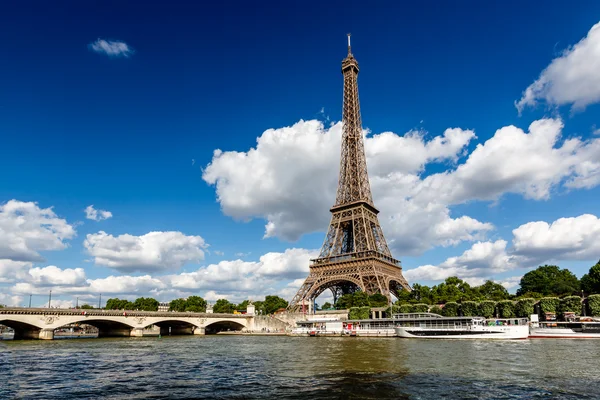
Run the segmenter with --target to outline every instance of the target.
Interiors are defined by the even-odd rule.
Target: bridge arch
[[[14,340],[27,339],[37,339],[39,338],[42,327],[33,324],[11,319],[3,319],[5,320],[0,320],[0,324],[8,327],[14,330]]]
[[[204,327],[206,334],[215,334],[220,332],[229,331],[240,331],[247,327],[238,321],[224,319],[219,321],[212,322],[208,324]]]

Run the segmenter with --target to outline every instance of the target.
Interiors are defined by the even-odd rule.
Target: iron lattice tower
[[[342,119],[343,127],[339,178],[335,205],[330,209],[332,216],[324,242],[318,258],[312,261],[309,275],[290,304],[289,309],[295,311],[302,309],[324,291],[329,289],[333,292],[334,300],[343,294],[360,290],[370,294],[381,293],[390,299],[390,291],[412,290],[403,275],[400,262],[392,257],[376,215],[380,212],[374,206],[369,181],[363,139],[357,80],[359,66],[351,52],[350,35],[348,35],[348,54],[341,64],[344,82],[343,115]]]

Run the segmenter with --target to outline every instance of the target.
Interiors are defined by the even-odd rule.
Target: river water
[[[84,339],[41,341],[0,341],[0,399],[156,399],[160,398],[319,399],[369,398],[381,399],[600,399],[600,340],[532,340],[510,341],[444,340],[416,340],[392,338],[313,338],[274,336],[217,336],[194,336],[110,339]]]

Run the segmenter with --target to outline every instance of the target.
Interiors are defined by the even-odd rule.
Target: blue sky
[[[591,30],[600,20],[598,2],[527,4],[506,1],[501,4],[426,2],[419,4],[379,2],[375,8],[359,1],[296,4],[232,2],[224,6],[185,2],[20,3],[0,5],[0,240],[0,303],[24,304],[32,292],[40,305],[50,288],[65,305],[79,298],[154,296],[163,300],[191,294],[235,300],[277,293],[290,299],[308,271],[308,259],[321,246],[337,179],[342,92],[340,64],[346,52],[345,33],[352,32],[353,52],[360,64],[359,90],[374,197],[385,233],[411,282],[432,284],[453,273],[477,283],[489,277],[513,288],[521,275],[539,263],[554,262],[581,275],[600,258],[599,188],[600,180],[600,120],[599,35]],[[110,211],[112,217],[97,221],[86,218],[85,208]]]

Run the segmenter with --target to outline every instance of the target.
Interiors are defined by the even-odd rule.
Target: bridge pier
[[[53,340],[54,338],[54,330],[52,329],[42,329],[39,333],[39,339],[44,340]]]
[[[195,327],[193,331],[193,334],[196,335],[205,335],[205,328],[197,327]]]
[[[133,328],[130,333],[130,336],[133,337],[142,337],[144,336],[143,331],[144,333],[144,329],[142,328]]]

